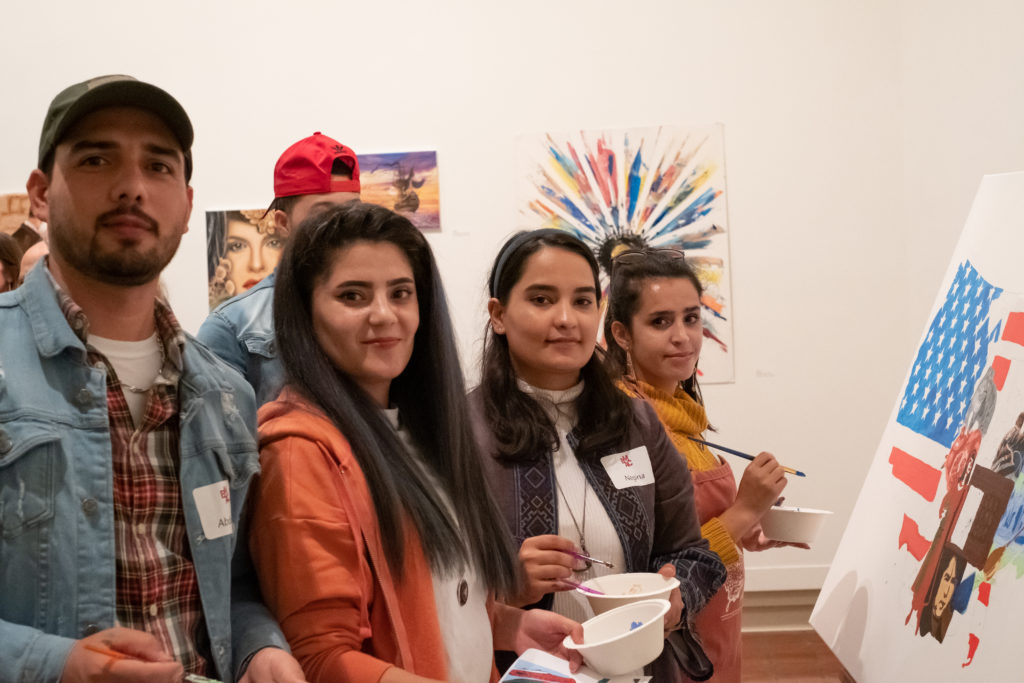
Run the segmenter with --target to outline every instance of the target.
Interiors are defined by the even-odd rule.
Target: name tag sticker
[[[601,458],[601,462],[614,485],[619,489],[653,484],[655,480],[648,452],[645,446],[640,446],[625,452],[606,456]]]
[[[210,540],[233,534],[233,526],[230,501],[230,490],[227,479],[213,484],[195,488],[192,492],[200,518],[204,535]]]

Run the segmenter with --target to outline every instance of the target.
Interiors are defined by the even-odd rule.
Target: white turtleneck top
[[[583,391],[583,381],[564,391],[540,389],[519,380],[519,387],[540,404],[554,424],[558,437],[558,449],[551,454],[556,481],[555,490],[557,502],[558,535],[571,540],[579,547],[585,545],[589,555],[613,563],[613,570],[595,563],[586,572],[574,573],[572,580],[581,583],[592,578],[625,571],[625,559],[619,538],[605,508],[586,479],[584,472],[566,438],[577,423],[576,400]],[[553,611],[569,618],[582,622],[594,616],[585,597],[576,590],[555,592]],[[584,502],[586,498],[586,514],[584,519]],[[581,543],[581,530],[586,534]]]

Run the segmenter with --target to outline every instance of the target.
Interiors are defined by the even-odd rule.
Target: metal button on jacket
[[[94,623],[90,623],[85,626],[82,632],[83,636],[89,636],[99,632],[101,629],[98,625]]]
[[[92,405],[94,396],[88,388],[82,387],[76,394],[74,400],[79,407],[83,409],[87,408]]]
[[[458,600],[460,606],[464,606],[468,600],[469,594],[469,589],[468,582],[463,578],[458,585]]]
[[[93,498],[87,498],[82,501],[81,507],[84,513],[88,515],[92,515],[97,511],[98,507],[98,502]]]

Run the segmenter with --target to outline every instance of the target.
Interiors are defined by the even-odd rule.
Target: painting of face
[[[948,565],[942,569],[942,574],[939,580],[933,600],[932,605],[932,612],[934,617],[939,618],[948,607],[954,593],[956,587],[957,571],[957,561],[955,557],[950,557]]]
[[[527,258],[521,278],[511,289],[504,305],[497,299],[490,299],[489,308],[493,332],[506,336],[513,366],[518,376],[528,383],[539,388],[559,390],[569,388],[578,382],[580,371],[594,353],[600,316],[593,274],[587,261],[581,255],[556,247],[543,247]]]
[[[230,265],[229,277],[234,286],[234,292],[239,293],[248,290],[273,271],[279,261],[284,244],[283,239],[274,232],[262,232],[258,226],[247,220],[230,220],[228,224],[225,253],[225,257]]]
[[[671,395],[679,383],[692,377],[696,369],[702,345],[703,333],[700,298],[694,285],[688,278],[652,278],[643,282],[637,310],[633,316],[628,329],[621,323],[614,323],[612,331],[621,347],[629,351],[637,378]]]
[[[359,241],[338,251],[329,272],[316,284],[312,293],[313,327],[319,344],[335,366],[347,374],[382,407],[387,407],[391,382],[403,372],[412,355],[415,334],[419,326],[419,305],[412,267],[405,253],[395,243]]]
[[[262,208],[242,210],[210,211],[206,212],[207,232],[207,254],[209,303],[211,310],[227,299],[246,292],[274,271],[282,255],[285,244],[285,237],[276,224],[274,212],[268,212]]]

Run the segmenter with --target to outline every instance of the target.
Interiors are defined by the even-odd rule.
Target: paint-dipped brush
[[[754,461],[754,456],[723,446],[709,442],[690,436],[689,439],[694,442],[744,458],[751,461]],[[783,466],[783,470],[787,473],[806,478],[806,474],[801,471],[789,467]]]
[[[563,551],[579,560],[599,564],[609,568],[615,568],[612,563],[589,556],[585,554],[574,552],[576,551]]]
[[[605,593],[592,588],[586,586],[578,582],[568,579],[561,579],[562,582],[576,589],[578,589],[584,592],[596,595],[605,595]]]

